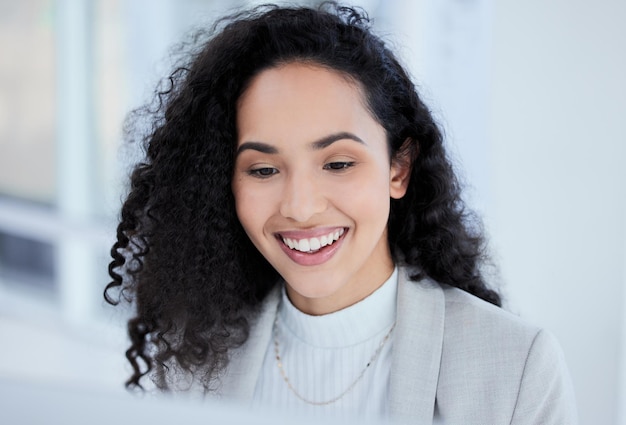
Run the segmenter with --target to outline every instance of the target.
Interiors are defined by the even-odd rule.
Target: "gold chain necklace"
[[[351,391],[362,378],[369,367],[378,357],[388,339],[389,339],[392,332],[395,327],[395,322],[380,343],[367,364],[356,379],[349,387],[337,396],[325,401],[318,401],[310,400],[303,396],[292,384],[285,372],[280,354],[278,334],[278,313],[273,325],[274,340],[275,356],[278,368],[282,377],[292,392],[301,400],[309,404],[321,406],[331,404],[343,398],[347,393]]]

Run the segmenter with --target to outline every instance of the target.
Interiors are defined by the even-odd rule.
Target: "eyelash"
[[[253,169],[249,170],[248,173],[249,175],[262,179],[266,179],[272,176],[273,175],[278,173],[278,170],[276,168],[268,167],[260,167],[262,168]],[[266,173],[269,171],[269,174]]]
[[[262,167],[260,168],[252,169],[247,172],[249,175],[261,179],[266,179],[271,177],[279,172],[276,168],[270,167]],[[341,172],[346,170],[354,166],[356,162],[350,161],[339,161],[335,162],[331,162],[324,165],[322,169],[334,172]]]
[[[325,164],[323,168],[326,170],[335,171],[343,171],[354,166],[355,162],[351,161],[340,161],[336,162],[332,162]]]

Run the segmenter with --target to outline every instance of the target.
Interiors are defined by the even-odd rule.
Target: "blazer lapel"
[[[417,423],[432,423],[433,419],[443,340],[445,308],[445,300],[443,291],[439,285],[427,279],[417,282],[410,281],[408,275],[410,271],[405,268],[400,268],[398,287],[397,321],[394,333],[390,382],[390,413],[394,419],[417,421]]]
[[[247,403],[251,402],[264,360],[265,355],[271,336],[281,292],[281,285],[276,285],[272,291],[268,294],[257,317],[251,320],[252,323],[249,336],[246,342],[232,354],[229,364],[222,379],[222,385],[219,391],[220,396],[235,399]]]

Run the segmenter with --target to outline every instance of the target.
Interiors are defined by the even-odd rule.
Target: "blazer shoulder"
[[[474,417],[489,418],[489,423],[560,423],[567,424],[576,423],[571,385],[560,345],[552,334],[542,328],[528,323],[515,315],[461,290],[442,285],[446,309],[441,371],[438,387],[437,401],[439,413],[449,419],[459,419],[454,412],[473,412]],[[527,422],[522,419],[532,414],[539,417]],[[463,392],[463,387],[472,391]],[[489,406],[499,406],[495,410]]]
[[[512,337],[511,343],[515,345],[521,344],[528,347],[537,334],[541,331],[541,328],[525,321],[519,317],[504,309],[494,305],[460,289],[441,284],[445,298],[447,330],[451,332],[452,337],[458,332],[466,337],[475,337],[483,340],[492,337],[505,338]]]
[[[484,378],[490,376],[494,378],[490,385],[520,382],[524,367],[534,341],[543,329],[528,323],[511,313],[457,288],[442,286],[445,299],[445,318],[442,361],[451,376],[459,377],[478,376],[481,382],[486,382]]]

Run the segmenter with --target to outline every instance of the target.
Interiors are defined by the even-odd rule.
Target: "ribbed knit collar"
[[[396,314],[396,303],[398,276],[398,271],[396,267],[392,274],[384,284],[366,298],[351,306],[333,313],[319,316],[308,315],[297,309],[288,298],[285,289],[283,288],[281,302],[279,306],[279,320],[293,335],[308,344],[318,347],[347,347],[367,340],[389,328],[395,320]]]

